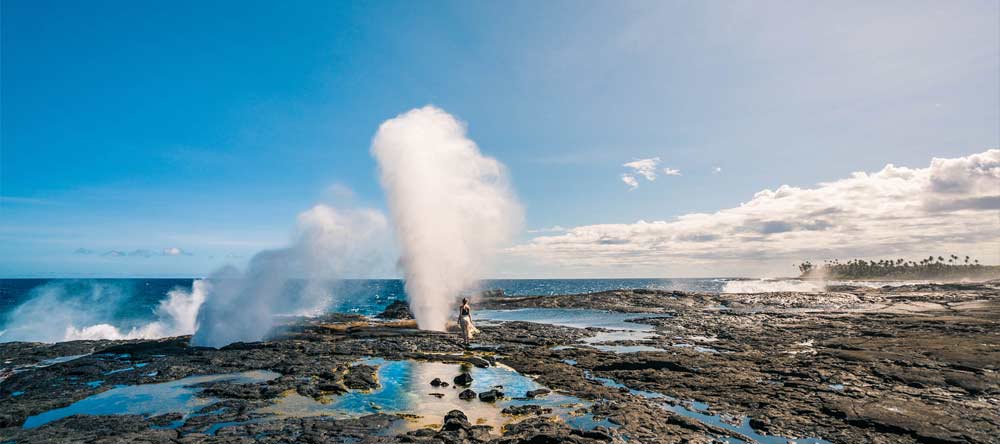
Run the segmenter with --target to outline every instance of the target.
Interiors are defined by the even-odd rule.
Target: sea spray
[[[323,205],[318,205],[299,215],[297,235],[290,247],[260,252],[251,259],[245,272],[228,265],[208,278],[207,296],[197,316],[197,329],[192,339],[194,345],[218,347],[240,341],[258,341],[266,338],[273,328],[275,314],[316,313],[330,304],[334,295],[330,291],[330,282],[345,276],[358,277],[378,270],[379,256],[384,252],[380,240],[386,232],[387,222],[382,214],[375,210],[339,210]],[[294,297],[284,292],[289,280],[302,279],[306,285]]]
[[[47,283],[32,290],[30,298],[4,316],[5,331],[0,336],[0,341],[28,341],[53,342],[90,339],[144,339],[191,334],[195,329],[196,314],[205,297],[204,281],[194,281],[190,291],[182,288],[171,289],[154,310],[156,320],[127,329],[116,327],[120,311],[130,304],[137,303],[132,298],[133,288],[121,282],[109,282],[80,280]]]
[[[402,248],[402,263],[410,306],[421,329],[444,330],[455,300],[460,293],[475,286],[486,270],[491,253],[510,240],[522,221],[522,210],[509,185],[504,166],[496,160],[481,154],[476,144],[466,136],[465,125],[443,110],[427,105],[400,115],[381,124],[373,140],[371,151],[379,165],[381,183],[385,192],[398,240]]]

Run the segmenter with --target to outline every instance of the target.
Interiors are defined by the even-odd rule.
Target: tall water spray
[[[510,241],[522,222],[522,210],[509,184],[504,166],[495,159],[481,154],[476,144],[466,136],[466,126],[446,112],[431,105],[406,112],[381,124],[374,138],[371,150],[379,165],[381,180],[401,249],[409,303],[420,329],[443,331],[459,293],[475,286],[487,270],[489,259],[498,248]]]

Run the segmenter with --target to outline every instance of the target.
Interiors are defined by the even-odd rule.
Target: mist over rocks
[[[522,223],[523,213],[508,180],[504,165],[495,159],[482,154],[475,142],[466,137],[466,125],[440,108],[426,106],[402,114],[381,124],[372,142],[371,151],[379,166],[381,184],[385,192],[397,238],[402,250],[401,264],[404,270],[410,306],[420,329],[443,331],[457,298],[463,291],[473,288],[489,267],[489,259],[497,249],[509,242]]]
[[[297,233],[293,244],[286,248],[260,252],[251,259],[245,272],[230,266],[219,270],[207,279],[205,300],[197,314],[197,328],[192,338],[192,345],[219,347],[235,342],[259,341],[267,337],[274,325],[274,316],[278,314],[314,314],[328,306],[337,295],[330,293],[323,284],[342,277],[362,275],[371,271],[382,253],[379,241],[387,232],[387,221],[381,213],[372,209],[341,210],[323,205],[317,205],[299,215]],[[305,286],[297,297],[291,299],[282,291],[290,279],[305,279]]]

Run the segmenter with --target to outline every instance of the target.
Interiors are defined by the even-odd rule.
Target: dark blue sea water
[[[197,310],[184,306],[182,297],[165,309],[162,303],[170,299],[171,292],[191,294],[194,279],[0,279],[0,341],[27,340],[50,342],[72,339],[123,337],[128,334],[150,334],[136,332],[167,316],[172,333],[183,327],[185,319],[192,320]],[[500,289],[508,296],[570,294],[629,288],[642,288],[710,292],[722,292],[729,284],[743,282],[727,279],[525,279],[521,280],[487,280],[482,283],[482,289]],[[402,280],[343,280],[327,282],[330,303],[323,309],[327,311],[358,313],[368,315],[377,314],[392,301],[406,298]],[[293,300],[299,297],[305,281],[293,281],[284,286],[282,298]],[[291,315],[303,313],[277,313]]]

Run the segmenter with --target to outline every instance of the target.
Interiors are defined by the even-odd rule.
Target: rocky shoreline
[[[0,343],[0,443],[81,442],[197,443],[201,442],[500,443],[712,443],[728,437],[750,442],[913,443],[999,443],[1000,434],[1000,282],[978,284],[928,284],[874,288],[838,286],[819,293],[713,294],[637,290],[536,297],[486,297],[474,303],[475,309],[595,309],[633,314],[644,330],[641,335],[617,335],[600,328],[580,328],[519,321],[483,323],[475,346],[466,351],[456,334],[421,331],[405,320],[373,320],[349,314],[290,322],[276,339],[259,343],[236,343],[218,350],[188,346],[188,336],[151,341],[78,341],[54,344]],[[348,394],[377,391],[389,382],[379,379],[380,364],[368,360],[455,363],[463,369],[510,369],[530,377],[545,389],[517,393],[501,387],[480,391],[462,407],[433,417],[374,405],[366,415],[319,415],[282,413],[274,407],[291,398],[324,405]],[[187,414],[73,415],[29,428],[22,427],[28,419],[119,388],[169,383],[191,376],[268,371],[255,381],[219,380],[196,383],[187,402],[201,406]],[[454,378],[468,371],[429,375],[422,383],[436,392],[419,402],[453,401],[464,391]],[[580,400],[560,414],[540,401],[556,394]],[[503,425],[478,424],[475,412],[493,409]],[[449,385],[431,386],[432,376]],[[397,306],[393,317],[406,318]]]

